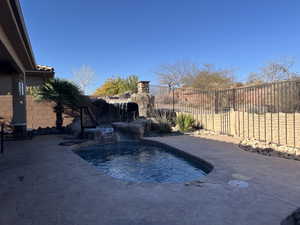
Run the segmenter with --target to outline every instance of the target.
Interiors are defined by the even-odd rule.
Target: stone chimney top
[[[147,93],[148,95],[149,91],[149,85],[150,81],[139,81],[138,84],[138,93]]]

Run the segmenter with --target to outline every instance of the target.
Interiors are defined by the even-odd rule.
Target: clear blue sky
[[[188,60],[199,63],[210,63],[222,68],[235,68],[238,79],[243,80],[249,72],[255,72],[268,61],[284,57],[295,57],[296,61],[295,70],[300,72],[300,0],[294,0],[132,0],[51,0],[35,1],[21,0],[24,15],[34,51],[37,63],[55,67],[57,76],[67,78],[71,76],[71,71],[85,64],[89,65],[96,71],[97,79],[91,90],[97,87],[107,78],[112,76],[134,74],[139,75],[141,79],[157,82],[153,72],[160,64],[171,63],[181,60]]]

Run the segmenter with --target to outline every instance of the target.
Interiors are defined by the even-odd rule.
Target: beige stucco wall
[[[7,118],[7,111],[10,111],[11,115],[9,116],[8,116],[12,123],[19,124],[21,125],[26,124],[26,103],[25,92],[21,93],[20,92],[19,86],[19,82],[23,82],[24,86],[25,84],[25,75],[20,73],[6,73],[6,74],[2,72],[1,74],[0,72],[0,96],[5,96],[10,95],[10,98],[3,98],[5,99],[4,103],[0,105],[1,111],[3,111]],[[8,105],[7,101],[11,101]]]
[[[41,73],[40,75],[28,75],[27,73],[26,78],[26,86],[29,87],[35,87],[43,85],[47,80],[48,78]]]

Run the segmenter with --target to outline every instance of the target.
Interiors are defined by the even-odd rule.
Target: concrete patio
[[[0,157],[0,225],[124,225],[239,225],[273,225],[277,224],[300,205],[300,162],[277,158],[272,158],[239,150],[236,145],[186,136],[175,136],[150,139],[166,143],[202,158],[213,164],[215,168],[202,186],[179,184],[148,184],[126,183],[101,174],[92,166],[71,151],[67,147],[57,146],[62,137],[56,136],[40,136],[31,141],[24,141],[8,142],[5,155]],[[243,177],[249,184],[249,188],[239,188],[228,185],[228,181],[235,179],[234,177]]]

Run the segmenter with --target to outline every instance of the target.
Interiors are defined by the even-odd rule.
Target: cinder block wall
[[[36,129],[40,127],[43,128],[50,127],[54,127],[56,123],[56,115],[53,111],[53,109],[54,103],[46,102],[41,102],[35,101],[33,97],[31,96],[27,96],[26,100],[27,120],[27,127],[30,128]],[[2,95],[4,96],[0,96],[0,117],[3,117],[6,121],[11,121],[13,112],[12,101],[12,96],[10,95]],[[72,122],[73,118],[68,115],[64,114],[64,127]]]
[[[12,119],[13,108],[12,101],[12,96],[10,95],[5,95],[1,96],[0,94],[0,117],[4,118],[6,120],[11,121]]]
[[[40,127],[42,128],[49,127],[55,127],[56,121],[56,115],[54,111],[53,110],[54,103],[48,102],[41,102],[37,101],[31,96],[27,96],[27,127],[30,128],[36,129]],[[66,126],[72,122],[73,118],[65,114],[64,115],[64,124],[62,125]]]
[[[237,135],[242,137],[249,138],[253,138],[264,141],[275,143],[282,145],[300,147],[300,113],[272,113],[258,114],[243,112],[235,111],[236,126],[235,127]]]
[[[274,143],[286,146],[296,147],[300,147],[300,113],[266,113],[264,114],[250,113],[232,110],[232,111],[224,113],[204,113],[200,114],[196,113],[186,113],[192,115],[197,122],[202,125],[204,129],[226,134],[240,137],[245,138],[251,138],[263,141],[268,142]]]

